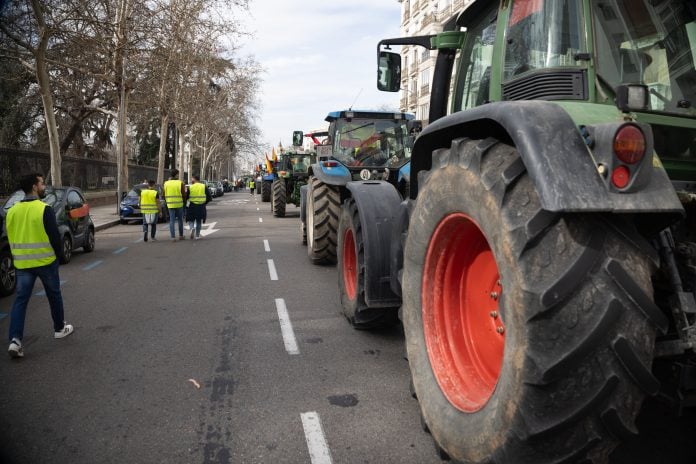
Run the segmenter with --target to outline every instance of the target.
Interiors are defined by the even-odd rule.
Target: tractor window
[[[456,80],[455,96],[451,106],[453,112],[475,107],[487,102],[489,98],[492,59],[496,30],[496,12],[493,8],[479,24],[468,26],[466,42],[459,56],[459,63],[458,76]]]
[[[401,165],[410,155],[410,147],[408,141],[408,129],[406,120],[375,119],[359,119],[355,118],[349,121],[345,120],[337,120],[335,124],[335,136],[333,157],[349,166],[384,166],[395,167]]]
[[[696,3],[688,0],[664,0],[660,2],[605,0],[594,0],[593,5],[596,58],[599,80],[611,91],[620,84],[643,84],[649,87],[651,110],[692,116],[696,115],[696,71],[694,67],[696,60]]]
[[[506,33],[506,47],[503,80],[506,81],[532,70],[559,67],[578,66],[581,64],[574,59],[578,52],[585,51],[583,28],[582,0],[517,0],[513,4]]]

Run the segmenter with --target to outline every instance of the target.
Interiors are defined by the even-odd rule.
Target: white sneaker
[[[54,338],[58,339],[66,337],[71,334],[74,330],[73,326],[72,325],[65,323],[63,329],[57,332],[54,332]]]
[[[23,347],[22,346],[21,341],[15,338],[13,338],[9,346],[8,351],[10,357],[15,358],[19,358],[24,357]]]

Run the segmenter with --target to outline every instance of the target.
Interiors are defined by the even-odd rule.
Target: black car
[[[55,212],[59,231],[61,235],[63,251],[63,258],[60,262],[64,264],[71,260],[73,251],[82,247],[86,253],[93,251],[95,246],[95,227],[89,212],[89,207],[80,189],[76,187],[54,187],[48,186],[46,190],[46,196],[42,201],[52,207]],[[14,204],[24,199],[25,193],[20,190],[13,193],[4,205],[0,213],[4,223],[7,212]],[[3,225],[3,236],[7,235]]]
[[[142,217],[140,206],[140,194],[142,190],[148,188],[148,184],[143,183],[133,186],[131,189],[123,198],[120,205],[120,220],[121,224],[125,224],[131,220],[138,220],[139,224]],[[161,185],[155,185],[155,189],[157,190],[162,206],[162,213],[159,218],[159,222],[169,222],[168,210],[164,199],[163,190]]]
[[[0,215],[0,227],[2,231],[0,238],[0,296],[7,296],[13,293],[16,287],[16,276],[13,264],[11,252],[4,226],[4,218]]]

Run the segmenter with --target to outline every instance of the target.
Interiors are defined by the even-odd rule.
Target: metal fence
[[[84,191],[116,190],[117,168],[114,162],[64,156],[62,160],[62,181],[63,185],[77,186]],[[6,196],[19,188],[19,179],[24,175],[36,172],[46,175],[50,172],[50,157],[48,153],[10,149],[0,149],[0,197]],[[134,165],[128,165],[128,186],[141,182],[145,179],[157,179],[157,167]],[[165,180],[169,175],[169,170],[165,170],[164,174]]]

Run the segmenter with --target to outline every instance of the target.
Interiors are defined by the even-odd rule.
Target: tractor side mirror
[[[397,53],[385,51],[380,51],[378,59],[378,67],[377,86],[379,90],[383,91],[396,92],[400,90],[401,74],[401,56]]]
[[[303,131],[293,131],[293,146],[302,146],[303,144],[303,139],[304,135]]]

